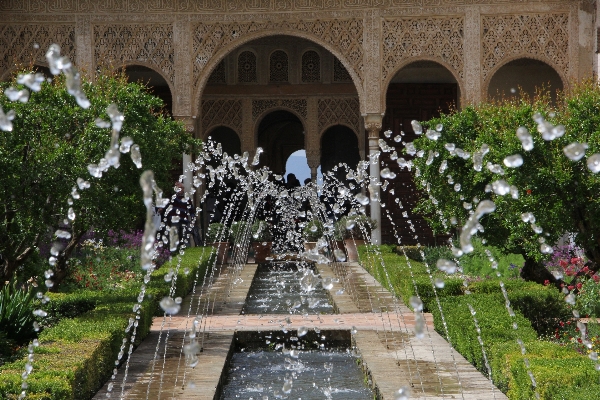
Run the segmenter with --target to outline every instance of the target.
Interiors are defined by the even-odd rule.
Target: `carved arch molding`
[[[76,60],[78,39],[76,25],[89,30],[94,67],[101,62],[112,62],[114,66],[136,61],[155,69],[175,88],[176,74],[188,75],[190,83],[197,86],[202,77],[207,76],[206,66],[215,65],[215,56],[225,48],[233,48],[252,37],[259,37],[281,32],[294,33],[323,44],[342,56],[357,80],[360,97],[366,74],[364,62],[371,52],[369,41],[364,39],[366,30],[360,11],[330,19],[312,19],[306,14],[298,14],[303,20],[288,20],[280,18],[250,20],[239,14],[228,15],[224,22],[212,17],[200,22],[191,19],[188,26],[191,46],[185,56],[193,64],[186,70],[181,63],[176,67],[176,47],[173,23],[150,18],[147,22],[138,16],[130,21],[125,16],[94,19],[93,12],[107,12],[99,9],[102,2],[51,2],[27,1],[1,1],[0,12],[8,11],[0,24],[0,77],[19,64],[27,65],[32,61],[45,64],[45,52],[51,43],[58,43],[69,58]],[[476,62],[480,64],[480,77],[484,91],[492,76],[500,66],[515,58],[530,57],[546,62],[556,70],[566,83],[578,64],[570,56],[569,43],[573,43],[573,17],[567,9],[554,5],[551,10],[540,12],[519,12],[516,8],[509,14],[480,15],[481,38],[479,43],[480,59],[470,61],[465,44],[465,8],[457,8],[447,15],[435,15],[435,9],[427,15],[409,16],[387,12],[381,14],[381,41],[374,42],[379,46],[380,83],[383,90],[398,69],[411,61],[422,59],[437,60],[450,69],[459,81],[465,80],[467,64]],[[214,11],[223,6],[262,3],[256,2],[209,0],[198,2],[177,0],[175,10],[185,12],[201,4]],[[119,5],[132,12],[149,12],[152,4],[168,4],[168,1],[151,2],[121,1],[110,1],[112,14],[119,10]],[[68,13],[86,14],[85,23],[77,22]],[[290,1],[293,9],[300,7],[301,1]],[[49,4],[59,5],[60,10],[52,9]],[[69,5],[76,5],[74,10],[63,9]],[[129,10],[135,4],[143,9]],[[265,4],[285,3],[264,1]],[[405,1],[419,3],[423,0]],[[59,11],[64,14],[49,15]]]

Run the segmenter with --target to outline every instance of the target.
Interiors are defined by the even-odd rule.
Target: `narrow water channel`
[[[236,332],[235,349],[224,374],[224,383],[221,389],[221,400],[243,399],[250,400],[293,399],[370,400],[374,398],[374,392],[366,383],[366,378],[356,354],[352,349],[352,339],[350,331],[322,331],[312,328],[307,331]],[[335,311],[321,280],[315,274],[311,263],[276,263],[259,265],[250,289],[243,312],[247,314],[331,314]],[[325,287],[329,286],[331,282],[325,282]]]
[[[345,331],[316,332],[311,330],[302,338],[296,338],[297,332],[241,333],[236,334],[236,350],[230,362],[225,384],[221,394],[221,400],[239,399],[252,400],[281,399],[302,399],[369,400],[373,399],[373,391],[365,384],[365,376],[359,364],[358,358],[352,353],[350,333]]]
[[[243,313],[250,314],[333,314],[334,310],[327,293],[322,284],[314,275],[314,270],[311,264],[305,263],[285,262],[287,263],[267,263],[259,265],[247,297]]]

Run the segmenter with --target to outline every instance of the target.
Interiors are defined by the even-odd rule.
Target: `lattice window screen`
[[[288,57],[286,53],[281,50],[277,50],[272,53],[270,57],[270,82],[288,82],[288,72],[289,66]]]
[[[349,73],[342,63],[336,58],[334,58],[334,66],[333,70],[334,74],[333,81],[336,82],[348,82],[352,81],[352,79]]]
[[[225,62],[223,59],[216,67],[211,74],[208,81],[208,84],[225,84],[226,82]]]
[[[257,67],[256,56],[253,52],[249,51],[243,51],[238,57],[238,82],[243,83],[248,83],[257,82]]]
[[[304,53],[302,57],[302,82],[318,82],[321,80],[320,71],[320,57],[318,53],[312,50]]]

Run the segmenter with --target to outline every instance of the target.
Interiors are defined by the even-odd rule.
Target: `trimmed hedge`
[[[95,308],[74,318],[63,318],[54,326],[43,331],[39,336],[40,346],[35,350],[34,370],[28,379],[29,388],[27,398],[39,400],[78,400],[91,398],[110,376],[124,337],[124,330],[128,323],[129,318],[136,317],[132,310],[138,294],[138,288],[130,288],[108,293],[96,292],[80,292],[67,295],[55,295],[60,303],[61,296],[65,303],[61,305],[54,305],[64,314],[73,309],[73,304],[82,304],[88,306],[93,303]],[[153,315],[157,315],[158,303],[162,297],[168,295],[171,283],[165,282],[163,276],[172,268],[176,268],[176,259],[153,272],[146,297],[139,312],[136,345],[149,333]],[[175,296],[182,296],[190,292],[197,272],[199,277],[199,284],[204,277],[204,272],[212,259],[210,249],[200,248],[189,248],[182,258]],[[16,399],[21,391],[21,376],[27,359],[23,359],[0,367],[0,398]],[[183,272],[186,268],[190,271],[186,276]]]
[[[529,320],[539,336],[546,336],[554,333],[554,329],[558,326],[558,321],[570,319],[572,315],[568,308],[563,295],[553,286],[544,286],[534,282],[519,280],[503,280],[510,301],[513,308],[519,311]],[[475,294],[501,294],[500,280],[485,280],[470,283],[467,289]]]
[[[408,306],[410,297],[415,296],[418,290],[419,296],[423,302],[425,312],[429,312],[430,307],[438,308],[435,299],[435,295],[429,274],[427,273],[425,264],[421,262],[412,260],[409,267],[405,256],[401,255],[381,252],[381,255],[377,255],[376,247],[368,245],[358,247],[360,260],[363,267],[388,289],[389,289],[388,279],[385,274],[386,270],[389,277],[389,282],[393,287],[390,291],[394,292]],[[461,279],[444,277],[444,288],[436,288],[437,295],[441,298],[448,296],[453,296],[462,294],[463,282]],[[385,266],[385,272],[381,264],[382,260]],[[436,275],[443,276],[437,272]]]
[[[498,278],[471,282],[465,288],[462,279],[444,277],[445,287],[437,290],[452,345],[483,374],[488,375],[476,329],[468,304],[474,307],[486,353],[492,372],[493,382],[511,399],[531,399],[535,397],[517,338],[523,340],[541,399],[597,399],[600,391],[599,374],[595,371],[593,361],[569,348],[550,342],[538,340],[538,336],[546,336],[553,333],[558,321],[571,318],[571,314],[564,300],[564,296],[553,286],[543,286],[536,283],[513,279],[503,280],[516,317],[509,316]],[[414,295],[416,287],[427,311],[433,313],[435,329],[443,336],[447,336],[424,263],[412,260],[410,272],[404,255],[390,255],[387,251],[378,255],[375,246],[360,246],[359,251],[360,261],[364,268],[387,287],[388,281],[381,264],[382,259],[394,292],[408,305],[409,298]],[[417,247],[406,251],[409,258],[416,258]],[[513,322],[517,322],[518,330],[513,329]],[[435,271],[433,276],[444,276]],[[467,289],[471,294],[465,295]]]
[[[494,383],[512,399],[530,399],[535,398],[532,385],[523,360],[526,356],[529,361],[531,370],[536,380],[538,391],[541,399],[576,399],[580,400],[589,399],[597,399],[600,392],[600,385],[598,381],[598,374],[594,368],[594,364],[589,358],[570,349],[551,342],[537,341],[525,343],[527,353],[523,355],[518,344],[514,342],[495,344],[490,351]]]
[[[461,354],[480,371],[487,375],[482,349],[477,337],[476,327],[468,305],[472,306],[476,312],[475,316],[481,330],[481,335],[488,358],[490,346],[497,343],[516,342],[517,337],[524,341],[533,341],[537,339],[537,335],[530,323],[521,313],[515,310],[516,318],[510,317],[506,309],[503,296],[495,294],[471,295],[447,297],[440,300],[441,305],[447,325],[451,343],[456,349]],[[434,326],[437,332],[447,339],[445,330],[443,326],[439,309],[432,307],[431,311],[434,318]],[[518,323],[518,331],[513,330],[513,322]]]

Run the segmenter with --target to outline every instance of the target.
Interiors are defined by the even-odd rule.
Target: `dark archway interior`
[[[260,165],[269,167],[274,173],[281,174],[285,173],[285,164],[290,155],[296,151],[305,148],[304,128],[299,118],[290,112],[282,110],[278,110],[270,113],[264,117],[259,126],[257,134],[258,136],[258,146],[263,148],[264,152],[261,156],[261,160]]]
[[[136,82],[141,83],[148,87],[152,94],[162,99],[165,104],[164,108],[167,113],[171,115],[172,113],[172,109],[173,101],[171,92],[167,82],[160,74],[149,68],[137,65],[133,65],[122,68],[127,77],[128,82]]]
[[[404,131],[403,142],[412,142],[416,137],[411,127],[411,120],[425,121],[438,116],[442,112],[447,113],[459,103],[459,88],[455,78],[443,65],[429,61],[419,61],[408,65],[397,73],[388,87],[386,95],[386,109],[380,138],[386,140],[389,145],[395,147],[398,157],[412,158],[403,153],[404,145],[384,136],[384,132],[390,129],[395,136]],[[421,244],[434,245],[438,240],[423,217],[411,212],[422,194],[417,188],[413,180],[414,170],[400,169],[396,161],[391,159],[391,153],[382,153],[380,160],[397,175],[395,179],[390,181],[386,191],[382,191],[381,198],[386,204],[395,226],[386,218],[381,219],[382,239],[383,243],[395,243],[397,239],[392,235],[396,229],[402,243],[406,245],[417,244],[417,238]],[[395,204],[396,197],[401,202],[403,209]],[[407,212],[408,218],[403,216]]]
[[[321,156],[320,161],[322,173],[329,172],[336,165],[343,163],[347,164],[351,169],[355,169],[360,160],[360,156],[357,136],[352,129],[342,125],[335,125],[326,130],[321,139]],[[346,180],[345,176],[348,171],[338,170],[336,177],[342,181]]]
[[[488,96],[490,100],[510,99],[525,94],[531,98],[535,95],[536,90],[543,88],[549,90],[553,102],[555,103],[557,99],[557,91],[563,91],[563,85],[562,80],[558,74],[552,67],[545,63],[534,59],[525,58],[512,61],[503,66],[493,75],[488,88]]]
[[[227,153],[228,155],[233,156],[236,154],[241,155],[241,143],[238,134],[232,129],[228,127],[223,126],[219,126],[210,131],[207,137],[211,138],[213,142],[221,144],[223,151]]]

